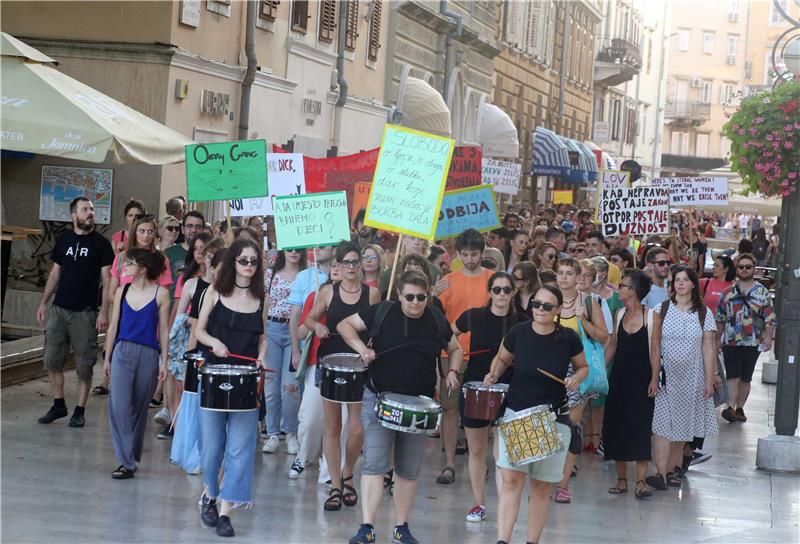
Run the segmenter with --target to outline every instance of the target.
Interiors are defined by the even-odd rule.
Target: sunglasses
[[[556,308],[556,305],[550,303],[546,303],[536,300],[531,300],[531,306],[535,309],[540,309],[540,308],[546,312],[550,312]]]
[[[164,227],[166,231],[175,232],[179,230],[179,228],[180,227],[176,226],[169,225]]]
[[[426,294],[402,294],[403,298],[408,302],[412,302],[416,299],[417,300],[415,301],[422,302],[426,300],[428,295]]]
[[[750,270],[754,268],[754,266],[752,265],[739,265],[738,264],[737,269],[742,270]]]
[[[350,269],[354,269],[360,264],[361,260],[360,259],[356,259],[354,260],[343,260],[339,263],[342,267]]]
[[[288,249],[287,248],[286,253],[301,253],[302,250],[300,249]]]
[[[363,255],[362,258],[363,260],[370,261],[375,261],[379,260],[379,257],[376,255]]]
[[[671,263],[670,262],[669,260],[661,260],[657,261],[653,261],[653,264],[659,266],[667,266]]]
[[[242,266],[247,266],[249,265],[254,267],[258,265],[259,260],[256,258],[240,258],[235,260],[237,261],[236,262]]]
[[[491,292],[496,295],[498,295],[501,293],[510,294],[513,292],[513,288],[509,286],[503,287],[496,286],[491,288]]]
[[[550,260],[554,260],[556,257],[556,255],[547,253],[549,254],[544,254],[543,257]]]

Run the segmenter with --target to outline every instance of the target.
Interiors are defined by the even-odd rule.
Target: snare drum
[[[487,387],[481,381],[471,381],[466,383],[461,387],[465,398],[464,405],[464,416],[477,420],[494,421],[498,416],[509,387],[508,384],[497,383]]]
[[[383,427],[393,430],[411,433],[422,433],[438,429],[441,418],[442,408],[440,404],[431,398],[423,396],[415,396],[393,393],[381,393],[378,398],[375,407],[377,418]]]
[[[200,394],[200,405],[202,409],[228,412],[251,411],[257,409],[259,372],[255,366],[231,365],[204,365],[200,370],[201,381]]]
[[[197,394],[198,386],[198,369],[202,367],[205,361],[205,356],[198,348],[184,353],[183,358],[186,367],[184,381],[184,390],[188,393],[193,394]]]
[[[525,465],[552,456],[563,450],[565,446],[556,426],[556,415],[547,404],[522,410],[500,420],[499,429],[504,441],[508,459],[515,466]]]
[[[321,357],[320,368],[321,378],[319,387],[321,396],[330,401],[342,403],[358,403],[362,401],[364,387],[366,380],[366,365],[358,354],[346,353],[337,353]]]

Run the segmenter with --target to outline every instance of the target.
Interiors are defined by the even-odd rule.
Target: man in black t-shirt
[[[64,399],[64,380],[63,369],[71,345],[78,377],[78,398],[74,412],[69,422],[69,427],[84,427],[84,413],[97,356],[97,332],[105,331],[108,327],[109,311],[107,303],[110,297],[107,291],[110,284],[110,268],[114,258],[114,252],[110,242],[95,230],[93,204],[87,197],[77,197],[69,204],[73,228],[60,234],[50,255],[53,263],[36,316],[40,325],[46,324],[45,334],[44,367],[48,372],[54,403],[46,415],[38,419],[39,423],[48,424],[69,414]],[[102,306],[98,312],[97,304],[100,278],[103,282]],[[48,303],[55,293],[53,303],[48,312]]]
[[[350,544],[374,543],[376,539],[373,523],[382,494],[383,475],[390,470],[392,457],[394,461],[395,486],[394,499],[396,525],[393,535],[394,542],[416,542],[409,531],[408,518],[415,494],[424,448],[425,434],[399,432],[383,427],[377,418],[375,408],[379,393],[389,392],[415,396],[433,396],[436,388],[436,371],[438,358],[443,348],[448,352],[451,370],[462,367],[462,350],[442,313],[426,304],[430,297],[427,277],[416,271],[407,271],[400,276],[397,289],[399,304],[387,301],[368,307],[340,322],[337,330],[347,344],[357,352],[368,365],[368,385],[364,392],[361,414],[364,438],[364,461],[362,467],[361,490],[364,518],[357,534],[349,540]],[[375,330],[377,320],[381,320],[369,347],[359,338],[358,332]],[[458,385],[457,379],[448,371],[448,383]],[[376,353],[391,351],[376,358]]]

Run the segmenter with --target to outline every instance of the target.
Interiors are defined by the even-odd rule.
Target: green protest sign
[[[364,224],[369,226],[430,240],[434,238],[437,222],[454,147],[454,140],[394,125],[386,125],[368,202]]]
[[[350,240],[350,228],[345,190],[334,192],[312,193],[301,195],[277,196],[274,200],[274,212],[275,230],[278,247],[281,250],[325,246],[338,244],[341,240]]]
[[[267,148],[265,140],[247,140],[241,141],[188,145],[185,152],[186,162],[187,196],[191,202],[247,198],[264,197],[268,195],[267,170]]]

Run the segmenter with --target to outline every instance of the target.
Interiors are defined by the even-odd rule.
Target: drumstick
[[[560,383],[563,385],[566,385],[565,381],[549,372],[540,368],[537,368],[538,371],[551,379]]]
[[[465,353],[464,355],[469,356],[486,353],[491,351],[491,350],[487,348],[485,349],[480,349]]]
[[[259,361],[255,358],[247,356],[235,354],[228,352],[228,357],[255,362]],[[275,372],[274,370],[270,369],[261,369],[265,372]]]
[[[376,358],[389,352],[408,346],[411,342],[406,342],[401,344],[400,344],[382,351],[376,354],[375,357]]]

